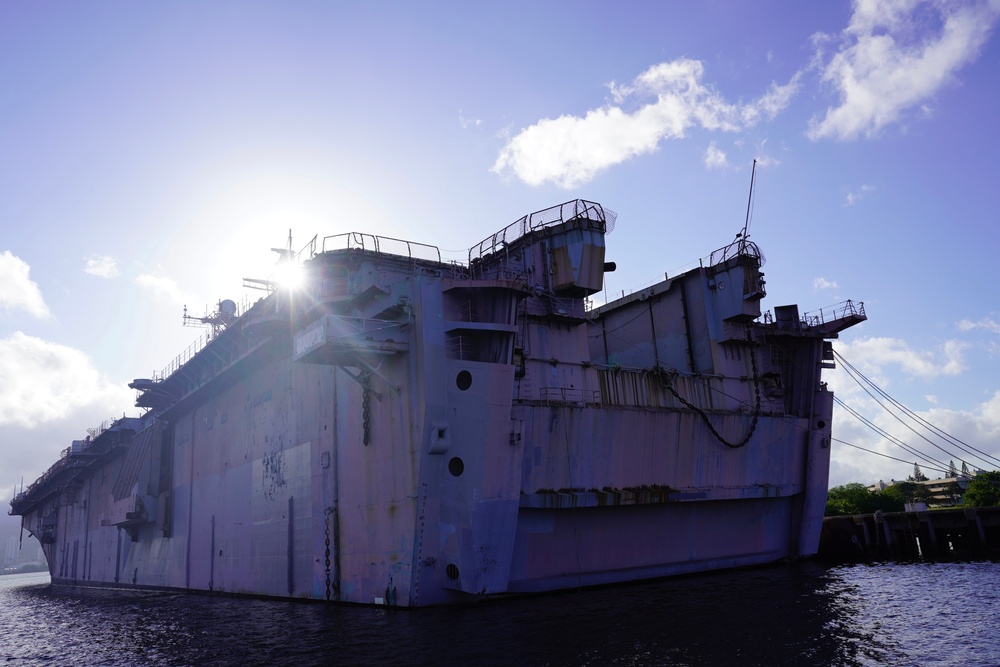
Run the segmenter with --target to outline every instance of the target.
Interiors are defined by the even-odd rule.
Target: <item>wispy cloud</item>
[[[873,337],[850,341],[837,341],[836,350],[846,361],[880,389],[892,394],[893,380],[901,381],[900,374],[909,376],[909,388],[930,386],[940,378],[958,376],[969,368],[963,356],[968,345],[955,340],[945,341],[931,348],[919,348],[902,339]],[[935,396],[924,396],[929,406],[922,412],[916,404],[908,406],[928,422],[966,442],[988,444],[993,450],[1000,421],[1000,391],[994,397],[971,411],[955,411],[940,406]],[[844,403],[899,440],[936,458],[940,456],[887,410],[886,403],[858,384],[847,371],[844,363],[838,362],[827,378],[830,386]],[[852,448],[841,447],[836,451],[831,470],[831,483],[854,481],[872,483],[879,479],[903,479],[912,469],[898,462],[892,462]],[[913,455],[837,406],[834,417],[838,439],[881,453],[910,460]]]
[[[954,340],[945,341],[938,350],[921,350],[912,348],[906,341],[894,338],[873,337],[840,344],[840,351],[853,365],[878,373],[886,366],[896,366],[909,375],[927,378],[958,375],[968,369],[962,354],[968,345],[960,341]]]
[[[813,280],[813,289],[817,291],[829,289],[839,289],[839,285],[834,281],[827,280],[825,277],[819,277]]]
[[[586,112],[583,116],[564,115],[554,119],[543,119],[521,131],[507,141],[490,171],[501,174],[511,173],[529,185],[549,183],[568,189],[587,183],[604,170],[637,156],[655,151],[663,140],[683,138],[688,130],[694,127],[720,131],[737,131],[773,117],[788,105],[798,86],[798,75],[785,85],[774,84],[758,100],[745,104],[731,104],[712,88],[702,82],[704,67],[699,60],[680,59],[655,65],[627,84],[609,83],[612,102]]]
[[[115,258],[105,255],[102,256],[92,255],[85,259],[85,265],[84,272],[90,275],[103,278],[111,278],[116,277],[119,273]]]
[[[863,199],[870,192],[874,191],[874,186],[866,185],[862,185],[858,189],[847,192],[845,199],[845,206],[852,206]]]
[[[871,399],[863,394],[847,401],[852,408],[862,413],[881,429],[898,440],[942,463],[940,467],[920,462],[921,467],[932,477],[943,476],[947,471],[947,462],[952,459],[959,467],[964,460],[973,468],[996,468],[994,461],[1000,456],[996,443],[1000,434],[1000,390],[970,410],[955,410],[940,406],[936,396],[925,396],[930,408],[917,412],[920,419],[959,441],[970,444],[984,454],[958,449],[950,442],[939,439],[937,435],[927,434],[932,440],[937,440],[944,449],[944,453],[917,436]],[[831,468],[831,484],[858,481],[868,484],[878,480],[903,479],[913,468],[901,462],[894,462],[851,448],[842,447],[837,450]],[[834,412],[838,439],[895,457],[912,460],[913,452],[902,448],[838,408]]]
[[[726,153],[717,147],[716,142],[711,142],[705,152],[704,163],[707,168],[723,168],[729,165]]]
[[[1000,323],[988,316],[977,321],[973,321],[968,319],[964,319],[957,323],[957,328],[964,332],[979,329],[995,333],[1000,334]]]
[[[0,256],[0,305],[6,310],[18,309],[26,311],[39,318],[46,318],[50,316],[50,311],[45,303],[38,285],[29,278],[30,270],[29,264],[5,250]]]
[[[135,278],[135,283],[139,286],[149,291],[155,295],[164,297],[173,302],[179,305],[186,304],[190,302],[197,302],[197,299],[191,299],[186,295],[182,291],[175,281],[168,277],[149,274],[141,274]]]
[[[482,123],[482,119],[478,118],[469,118],[465,116],[461,110],[459,110],[459,124],[462,129],[467,129],[471,127],[479,127]]]
[[[952,81],[954,73],[976,58],[1000,13],[1000,4],[995,0],[855,0],[854,11],[849,26],[838,35],[817,34],[814,39],[823,79],[840,97],[839,105],[812,119],[807,134],[812,139],[852,139],[861,136],[870,137],[911,110],[926,114],[926,101]],[[831,44],[837,50],[826,64],[824,50]]]

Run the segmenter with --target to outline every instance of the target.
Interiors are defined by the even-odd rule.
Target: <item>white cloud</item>
[[[845,200],[845,206],[851,206],[861,200],[870,192],[874,191],[874,186],[867,185],[863,185],[855,191],[848,191]]]
[[[1000,390],[984,402],[968,410],[956,410],[939,407],[933,397],[928,397],[931,408],[916,413],[918,420],[911,419],[894,407],[891,414],[868,397],[849,399],[848,405],[898,441],[940,464],[931,463],[871,429],[839,406],[835,410],[834,424],[835,438],[841,442],[835,442],[831,467],[831,487],[853,481],[869,484],[878,480],[903,479],[912,472],[912,463],[916,461],[930,478],[945,477],[950,460],[959,468],[965,460],[971,469],[997,469],[1000,465]],[[916,433],[902,424],[893,414],[900,416]],[[843,441],[867,451],[845,446]],[[924,422],[934,425],[934,429],[926,429]],[[940,432],[948,434],[951,438],[940,437]],[[890,456],[901,461],[884,458]]]
[[[22,309],[39,318],[46,318],[50,316],[50,312],[36,283],[29,278],[30,268],[28,264],[8,251],[4,251],[0,256],[0,304],[5,310]]]
[[[757,168],[765,168],[780,165],[781,161],[777,158],[764,152],[767,143],[766,139],[759,142],[755,149],[756,155],[756,164]],[[735,144],[740,145],[742,141],[737,141]]]
[[[134,396],[130,390],[112,385],[100,377],[89,358],[81,351],[17,332],[4,339],[0,339],[0,425],[13,425],[26,428],[32,428],[48,422],[58,421],[82,406],[106,405],[116,410],[131,403]]]
[[[974,322],[968,319],[961,320],[957,325],[959,330],[965,332],[977,329],[985,330],[994,333],[1000,334],[1000,323],[988,317],[986,317]]]
[[[709,86],[702,83],[703,65],[697,60],[680,59],[654,65],[627,84],[609,83],[613,103],[588,111],[583,117],[566,115],[553,119],[546,118],[522,130],[507,141],[490,171],[500,174],[511,172],[529,185],[553,184],[568,189],[587,183],[599,173],[633,157],[655,151],[661,140],[682,138],[691,127],[699,127],[710,130],[735,131],[751,126],[765,118],[772,118],[787,105],[798,86],[798,74],[785,86],[773,84],[761,98],[748,104],[730,104]]]
[[[459,124],[462,129],[467,129],[470,127],[479,127],[482,123],[482,119],[476,118],[468,118],[464,116],[463,112],[459,109]]]
[[[1000,2],[979,0],[855,0],[852,20],[840,36],[818,35],[813,39],[817,49],[816,61],[821,62],[825,56],[821,50],[829,43],[839,44],[840,50],[823,66],[822,79],[833,87],[840,97],[839,107],[828,108],[823,118],[813,117],[807,134],[812,139],[851,139],[861,136],[873,136],[885,126],[898,120],[908,111],[926,109],[925,101],[953,80],[954,73],[977,57],[1000,11]]]
[[[942,343],[939,349],[933,351],[913,349],[906,341],[893,338],[872,337],[859,339],[848,343],[841,342],[838,346],[838,352],[867,375],[872,374],[878,375],[886,366],[896,366],[909,375],[927,378],[958,375],[968,369],[962,356],[967,344],[956,340],[949,340]],[[888,384],[883,380],[880,384]]]
[[[135,283],[141,287],[150,291],[155,295],[163,296],[177,304],[187,304],[189,301],[198,302],[185,296],[175,281],[168,277],[149,274],[141,274],[135,278]]]
[[[839,285],[834,281],[830,281],[823,277],[819,277],[813,280],[813,287],[814,291],[829,289],[839,289]]]
[[[834,436],[839,441],[834,445],[830,484],[834,486],[854,481],[870,484],[878,480],[903,479],[911,473],[914,460],[931,478],[945,476],[948,461],[952,459],[960,466],[963,459],[972,467],[1000,468],[1000,459],[990,467],[991,457],[1000,457],[1000,391],[995,391],[986,401],[967,410],[956,410],[940,406],[937,395],[923,395],[929,408],[916,412],[918,419],[911,418],[869,386],[867,392],[848,376],[844,359],[880,389],[890,395],[894,394],[889,377],[898,369],[915,378],[930,380],[943,376],[955,376],[967,369],[962,356],[965,346],[955,341],[946,341],[933,350],[917,350],[901,339],[870,338],[851,342],[839,341],[835,348],[843,358],[826,377],[838,398],[851,408],[847,411],[839,405],[835,407]],[[882,430],[877,432],[851,414],[851,409]],[[933,463],[897,444],[899,442],[940,463]],[[943,431],[958,440],[959,444],[939,435]],[[932,424],[936,429],[928,429],[923,423]]]
[[[753,126],[762,119],[772,120],[791,103],[792,98],[798,91],[801,72],[797,72],[787,85],[779,85],[773,82],[766,93],[755,102],[741,107],[741,112],[744,127]]]
[[[715,142],[711,142],[705,152],[704,163],[707,168],[723,168],[728,166],[728,160],[725,152],[718,148]]]
[[[116,277],[119,273],[115,258],[105,255],[102,256],[92,255],[86,258],[86,264],[84,270],[85,273],[98,277],[105,278],[111,278]]]

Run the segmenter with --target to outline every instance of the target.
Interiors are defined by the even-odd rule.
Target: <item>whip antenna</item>
[[[755,177],[756,159],[753,160],[750,188],[745,223],[741,237],[740,248],[741,252],[745,248],[747,240],[750,215],[751,211],[753,191]]]

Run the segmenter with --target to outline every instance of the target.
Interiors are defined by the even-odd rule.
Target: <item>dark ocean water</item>
[[[492,602],[470,606],[408,610],[354,607],[129,590],[52,588],[46,575],[0,576],[0,665],[96,665],[104,666],[215,665],[504,665],[528,666],[863,665],[1000,665],[1000,562],[950,562],[946,563],[897,563],[828,567],[808,563],[688,577],[643,584]]]

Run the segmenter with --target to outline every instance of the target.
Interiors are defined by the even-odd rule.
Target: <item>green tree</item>
[[[860,508],[864,504],[869,493],[866,487],[859,483],[850,483],[845,485],[834,487],[829,490],[825,513],[826,516],[838,516],[858,514],[863,513]]]
[[[837,516],[861,514],[870,514],[879,510],[886,511],[903,511],[903,502],[897,491],[890,492],[891,486],[882,492],[870,492],[862,483],[851,483],[829,489],[825,516]]]
[[[896,483],[892,488],[895,488],[905,502],[926,502],[930,496],[930,492],[927,486],[910,481]]]
[[[882,504],[881,510],[886,511],[901,512],[905,510],[905,505],[908,499],[901,487],[904,483],[891,485],[880,492]]]
[[[989,507],[1000,506],[1000,471],[980,473],[970,480],[963,497],[963,504],[968,507]]]
[[[913,475],[908,477],[908,481],[915,482],[927,481],[929,479],[922,472],[918,464],[914,462],[914,470]]]

